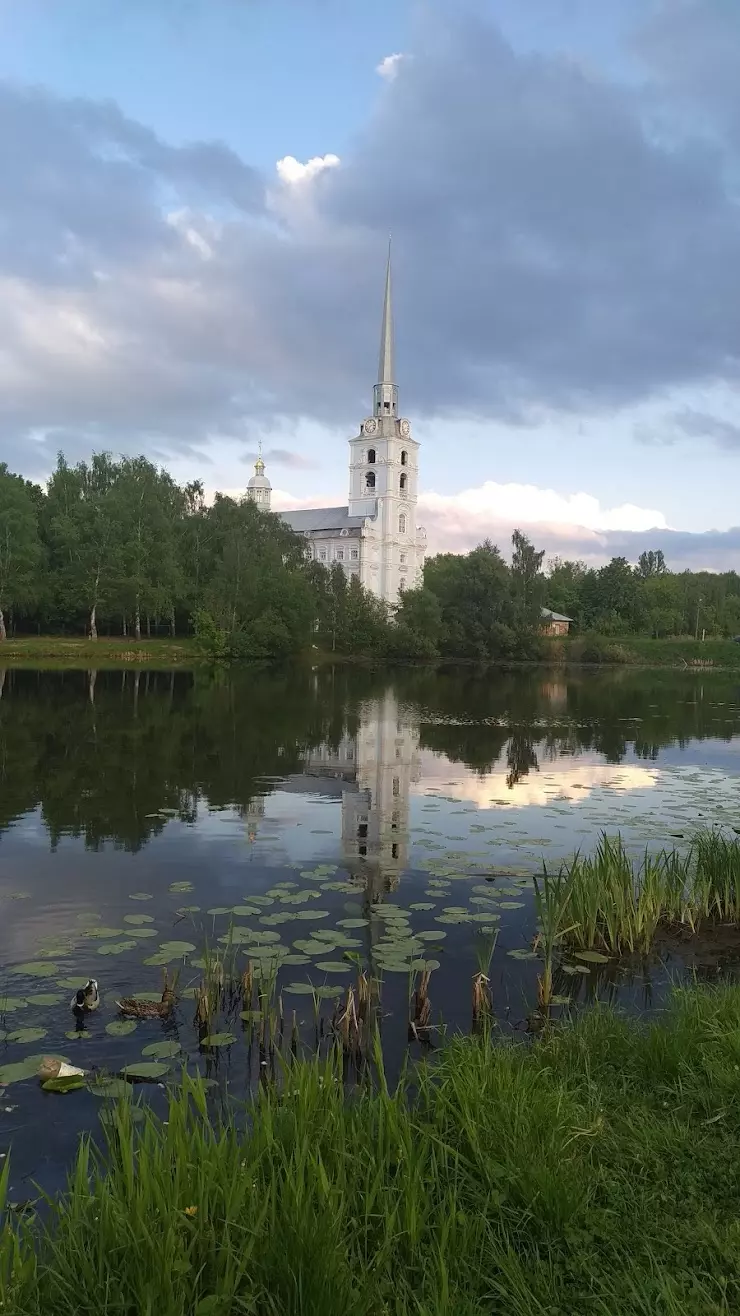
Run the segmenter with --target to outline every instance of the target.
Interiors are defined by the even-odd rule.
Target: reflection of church
[[[373,899],[396,886],[408,862],[410,788],[420,777],[418,722],[402,711],[393,692],[389,690],[381,697],[367,701],[361,706],[357,736],[344,736],[338,745],[321,744],[311,749],[305,760],[303,773],[287,778],[280,789],[290,792],[319,794],[339,799],[341,803],[342,858],[352,876],[362,879]],[[249,830],[256,829],[260,806],[255,802],[249,812]]]

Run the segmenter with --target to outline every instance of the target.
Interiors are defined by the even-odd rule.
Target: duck
[[[89,979],[84,987],[78,990],[72,999],[71,1006],[72,1011],[79,1020],[84,1015],[97,1009],[100,1003],[100,998],[97,980]]]
[[[124,998],[116,1002],[119,1011],[127,1016],[141,1019],[152,1018],[168,1018],[175,1006],[175,982],[170,986],[168,972],[165,970],[162,996],[160,1001],[149,1001],[133,998]]]

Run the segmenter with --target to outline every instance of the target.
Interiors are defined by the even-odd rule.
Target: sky
[[[243,492],[261,441],[277,507],[340,504],[347,498],[348,441],[372,405],[388,234],[392,233],[399,402],[421,444],[419,516],[433,550],[467,551],[487,535],[505,548],[516,525],[549,553],[597,562],[660,547],[674,569],[740,567],[740,5],[730,0],[296,0],[0,0],[0,460],[31,479],[46,480],[61,448],[73,462],[100,450],[145,454],[184,481],[201,477],[208,491]]]

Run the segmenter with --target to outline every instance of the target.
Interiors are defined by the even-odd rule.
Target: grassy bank
[[[138,641],[128,638],[100,638],[95,641],[82,637],[55,636],[9,638],[0,644],[0,666],[7,664],[52,667],[85,667],[106,668],[137,665],[153,668],[190,667],[202,662],[202,655],[194,639],[173,640],[164,638]]]
[[[708,639],[702,642],[688,637],[654,639],[646,636],[634,636],[612,637],[588,634],[575,634],[564,639],[553,639],[547,643],[554,661],[602,664],[633,664],[661,667],[685,668],[710,666],[728,669],[740,669],[740,645],[729,639]]]
[[[3,1232],[0,1243],[0,1297],[2,1312],[62,1316],[224,1316],[241,1313],[269,1316],[461,1316],[718,1316],[740,1305],[740,1079],[740,987],[679,992],[663,1020],[647,1028],[597,1011],[533,1044],[491,1045],[487,1037],[456,1040],[436,1064],[415,1074],[413,1092],[381,1090],[346,1101],[338,1071],[300,1062],[288,1072],[282,1096],[268,1089],[260,1096],[251,1137],[211,1128],[202,1091],[188,1086],[172,1099],[168,1122],[133,1125],[125,1104],[119,1111],[105,1166],[83,1143],[69,1189],[43,1236],[34,1224]]]

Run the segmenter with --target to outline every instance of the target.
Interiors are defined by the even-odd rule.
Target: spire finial
[[[391,283],[391,237],[389,233],[387,264],[383,308],[378,378],[378,384],[395,384],[393,329]]]

